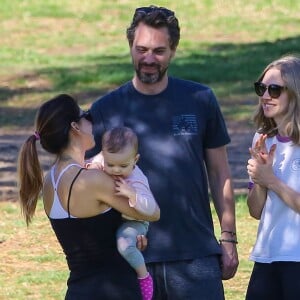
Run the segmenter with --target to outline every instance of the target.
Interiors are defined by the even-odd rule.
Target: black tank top
[[[112,208],[107,211],[93,217],[83,218],[75,218],[69,217],[61,219],[55,219],[49,218],[53,229],[62,248],[65,254],[70,272],[70,276],[68,280],[68,293],[77,295],[77,291],[87,299],[98,299],[97,295],[102,299],[118,299],[122,300],[127,299],[140,299],[140,293],[135,272],[117,251],[116,240],[116,231],[123,221],[120,213]],[[73,184],[80,173],[82,169],[80,169],[73,181],[70,188],[69,197],[70,198]],[[91,279],[98,282],[91,285]],[[112,298],[112,291],[114,296]]]

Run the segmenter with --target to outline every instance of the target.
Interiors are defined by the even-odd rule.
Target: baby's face
[[[115,153],[110,153],[105,150],[107,149],[102,149],[102,152],[104,160],[104,171],[110,175],[117,176],[119,176],[123,178],[127,178],[131,173],[138,159],[138,155],[135,152],[135,151],[131,145],[128,145],[123,149],[119,152]]]

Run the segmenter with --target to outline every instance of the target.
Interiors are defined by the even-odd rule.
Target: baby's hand
[[[126,198],[130,199],[135,199],[136,193],[133,187],[126,182],[123,178],[119,177],[117,178],[115,178],[116,191],[116,195],[128,197]]]

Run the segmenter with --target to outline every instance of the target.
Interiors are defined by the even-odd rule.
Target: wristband
[[[236,236],[236,232],[227,230],[223,230],[222,229],[221,234],[223,233],[227,233],[231,234],[232,238],[234,236]]]
[[[234,239],[219,239],[220,244],[221,243],[225,242],[229,243],[238,244],[238,241]]]

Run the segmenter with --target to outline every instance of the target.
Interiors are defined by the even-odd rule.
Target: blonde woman
[[[251,216],[260,220],[256,242],[250,256],[251,260],[255,262],[248,288],[246,299],[283,300],[300,299],[300,180],[300,58],[292,55],[280,58],[269,64],[262,73],[254,85],[256,93],[259,97],[259,102],[254,118],[257,129],[250,152],[252,156],[248,163],[247,169],[251,180],[249,185],[248,204]]]

